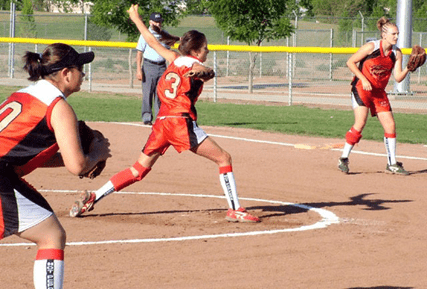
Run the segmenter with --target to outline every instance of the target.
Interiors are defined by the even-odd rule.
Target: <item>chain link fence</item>
[[[264,101],[288,104],[305,104],[346,107],[350,107],[350,83],[353,76],[346,64],[349,54],[295,53],[265,53],[222,51],[211,51],[206,65],[215,68],[217,77],[206,85],[203,97],[215,100],[226,99]],[[0,37],[12,37],[11,28],[15,31],[13,37],[28,37],[32,38],[119,41],[126,41],[126,37],[111,29],[100,28],[90,22],[90,15],[39,14],[33,16],[34,21],[29,23],[18,15],[13,18],[9,12],[0,12]],[[367,18],[363,24],[361,19],[336,19],[302,18],[293,20],[297,28],[290,38],[262,43],[262,46],[315,47],[358,47],[370,39],[379,38],[379,31],[368,31]],[[140,94],[141,83],[135,79],[136,64],[135,59],[135,49],[121,48],[91,47],[76,47],[79,52],[90,50],[95,52],[96,57],[93,63],[85,67],[87,76],[89,90],[105,89],[114,92],[113,86],[124,92],[129,88]],[[394,81],[392,78],[387,88],[394,110],[427,113],[427,76],[426,65],[410,75],[410,92],[403,95],[394,93]],[[23,65],[21,58],[25,51],[42,51],[46,45],[0,43],[0,71],[4,78],[25,80],[28,75],[21,69]],[[202,27],[197,29],[206,34],[209,44],[246,45],[230,40],[217,27]],[[426,32],[414,32],[412,43],[426,46],[427,38]],[[180,35],[189,30],[194,29],[195,25],[191,27],[165,27],[171,34]],[[338,22],[344,20],[351,22],[351,30],[344,33],[339,30]],[[249,81],[249,66],[254,59],[253,82]],[[203,21],[203,16],[195,17],[194,24]]]

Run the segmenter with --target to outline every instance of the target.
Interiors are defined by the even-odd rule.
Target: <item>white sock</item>
[[[96,202],[103,198],[104,197],[114,192],[115,190],[114,186],[111,181],[109,181],[105,184],[99,189],[95,192],[96,196]]]
[[[236,186],[233,172],[229,172],[224,174],[220,174],[220,180],[225,196],[226,196],[229,207],[233,209],[233,210],[237,210],[240,206],[237,194],[237,190]]]
[[[343,152],[341,157],[344,158],[348,158],[351,151],[354,146],[355,145],[351,145],[346,142],[343,149]]]
[[[388,158],[387,157],[389,166],[390,165],[392,165],[396,164],[396,138],[390,138],[384,137],[384,142]]]
[[[35,289],[63,289],[64,265],[64,260],[56,259],[49,259],[52,257],[37,257],[34,263],[33,277]],[[44,251],[49,251],[47,250],[41,250]],[[61,251],[60,249],[56,251]]]

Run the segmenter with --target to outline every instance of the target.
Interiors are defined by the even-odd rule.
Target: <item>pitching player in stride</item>
[[[362,131],[366,124],[367,118],[370,110],[372,116],[377,116],[384,130],[384,141],[387,154],[387,161],[386,172],[403,175],[409,174],[403,167],[402,163],[396,161],[396,127],[389,100],[385,90],[394,67],[394,77],[397,82],[401,82],[407,75],[409,71],[408,68],[402,69],[402,52],[396,45],[399,34],[398,26],[382,16],[377,22],[377,26],[381,33],[381,39],[364,44],[358,51],[349,58],[347,65],[353,74],[355,75],[352,82],[352,92],[351,97],[355,120],[353,126],[346,134],[345,138],[346,140],[341,157],[339,159],[338,168],[345,173],[349,173],[349,155],[354,145],[358,143],[362,137]]]
[[[160,110],[151,132],[140,156],[133,166],[122,171],[113,176],[105,185],[95,192],[83,192],[80,197],[71,208],[70,216],[76,217],[92,209],[94,204],[102,198],[115,191],[119,191],[137,181],[141,180],[147,175],[158,158],[165,153],[169,146],[173,146],[178,152],[189,150],[216,163],[219,167],[220,181],[229,205],[226,220],[233,222],[260,222],[259,218],[250,214],[240,205],[233,173],[230,154],[224,150],[196,124],[197,116],[195,104],[203,88],[204,80],[211,79],[214,75],[213,70],[202,65],[207,59],[208,49],[205,35],[195,30],[188,31],[183,35],[178,49],[182,55],[166,48],[150,33],[140,18],[138,12],[138,5],[132,5],[128,11],[130,18],[135,24],[148,44],[167,60],[170,64],[160,80],[157,91],[162,103]]]

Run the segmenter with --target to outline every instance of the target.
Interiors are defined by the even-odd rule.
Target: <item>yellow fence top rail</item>
[[[354,54],[360,47],[300,47],[276,46],[259,46],[237,45],[208,45],[208,49],[212,51],[224,51],[247,52],[279,53],[287,52],[290,53],[302,53],[343,54]],[[76,46],[99,47],[128,48],[134,49],[137,43],[133,42],[122,42],[100,41],[71,40],[57,39],[20,38],[0,37],[0,42],[9,43],[45,44],[47,45],[60,42],[70,45]],[[412,49],[410,47],[401,49],[403,54],[410,54]],[[174,44],[174,48],[178,48],[178,44]]]

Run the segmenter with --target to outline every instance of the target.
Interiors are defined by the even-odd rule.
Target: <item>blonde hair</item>
[[[389,28],[393,27],[397,27],[398,26],[394,23],[390,21],[390,20],[383,16],[377,22],[377,27],[381,33],[387,33]]]

